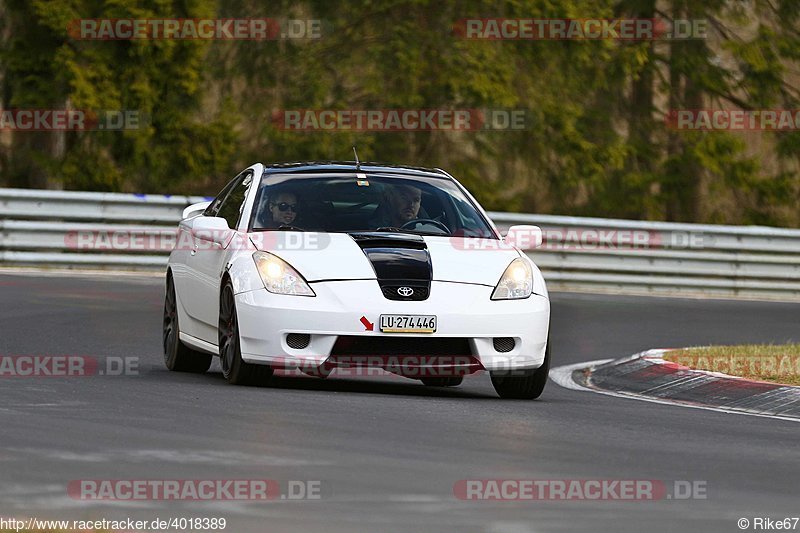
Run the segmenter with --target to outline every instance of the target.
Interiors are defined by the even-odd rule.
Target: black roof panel
[[[265,172],[269,174],[284,173],[308,173],[331,172],[357,172],[355,161],[307,161],[305,162],[290,162],[265,165]],[[444,171],[438,169],[371,162],[360,162],[360,172],[384,172],[397,174],[435,176],[435,177],[450,178]]]

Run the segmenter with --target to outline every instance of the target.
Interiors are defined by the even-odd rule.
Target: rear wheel
[[[213,355],[190,349],[180,341],[176,296],[174,284],[172,277],[168,275],[166,288],[163,324],[163,337],[164,359],[165,364],[168,369],[174,371],[198,373],[204,373],[210,368]]]
[[[220,307],[218,331],[220,363],[224,377],[229,383],[239,385],[253,385],[267,382],[273,374],[272,368],[267,365],[256,365],[247,363],[241,358],[240,337],[238,327],[238,322],[232,286],[228,281],[223,287],[220,299]]]
[[[420,378],[423,384],[427,386],[434,387],[452,387],[460,385],[463,381],[463,377],[459,376],[454,377],[438,377]]]
[[[542,394],[548,378],[550,359],[550,342],[548,338],[544,361],[540,368],[532,370],[519,370],[509,371],[491,372],[491,381],[496,391],[501,398],[508,399],[536,399]]]

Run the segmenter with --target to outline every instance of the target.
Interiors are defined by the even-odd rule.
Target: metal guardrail
[[[800,230],[754,226],[733,226],[656,222],[506,213],[489,213],[501,230],[513,224],[536,224],[545,232],[545,246],[529,253],[543,272],[551,289],[561,290],[587,289],[595,291],[682,295],[698,295],[800,301]],[[607,235],[617,233],[610,246],[593,246],[591,235],[603,232]],[[639,242],[631,246],[623,245],[629,241]]]
[[[515,224],[535,224],[543,229],[545,241],[543,246],[529,253],[543,272],[551,290],[580,290],[678,295],[703,295],[800,301],[800,230],[763,227],[686,224],[491,212],[490,216],[502,231]],[[77,236],[95,232],[106,235],[133,235],[145,241],[168,242],[186,205],[210,199],[202,197],[0,189],[0,265],[88,269],[160,270],[166,265],[168,248],[107,246],[95,245],[86,249],[76,242]]]
[[[149,224],[158,223],[176,224],[180,218],[182,211],[187,205],[213,199],[199,196],[182,196],[60,191],[19,189],[0,189],[0,217],[11,220],[111,221],[132,222]]]

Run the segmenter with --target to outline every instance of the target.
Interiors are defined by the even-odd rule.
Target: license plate
[[[436,316],[430,315],[380,315],[380,329],[382,332],[395,333],[435,333],[437,325],[437,320]]]

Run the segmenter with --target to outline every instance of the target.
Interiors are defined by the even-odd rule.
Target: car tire
[[[229,383],[237,385],[252,385],[267,384],[273,373],[273,369],[267,365],[259,365],[247,363],[242,359],[241,354],[240,336],[238,328],[238,321],[232,285],[227,281],[223,286],[220,297],[220,306],[218,332],[220,364],[224,377]]]
[[[178,318],[176,293],[172,277],[168,275],[166,285],[163,324],[163,337],[164,361],[167,368],[172,371],[196,373],[205,373],[210,367],[213,355],[191,349],[180,341],[180,332]]]
[[[460,385],[463,381],[463,377],[459,376],[454,377],[438,377],[420,378],[420,379],[424,385],[432,387],[454,387]]]
[[[536,399],[541,395],[547,382],[550,363],[550,341],[548,336],[548,340],[546,348],[544,362],[539,368],[531,370],[522,370],[491,372],[491,380],[494,387],[499,396],[504,399]]]

